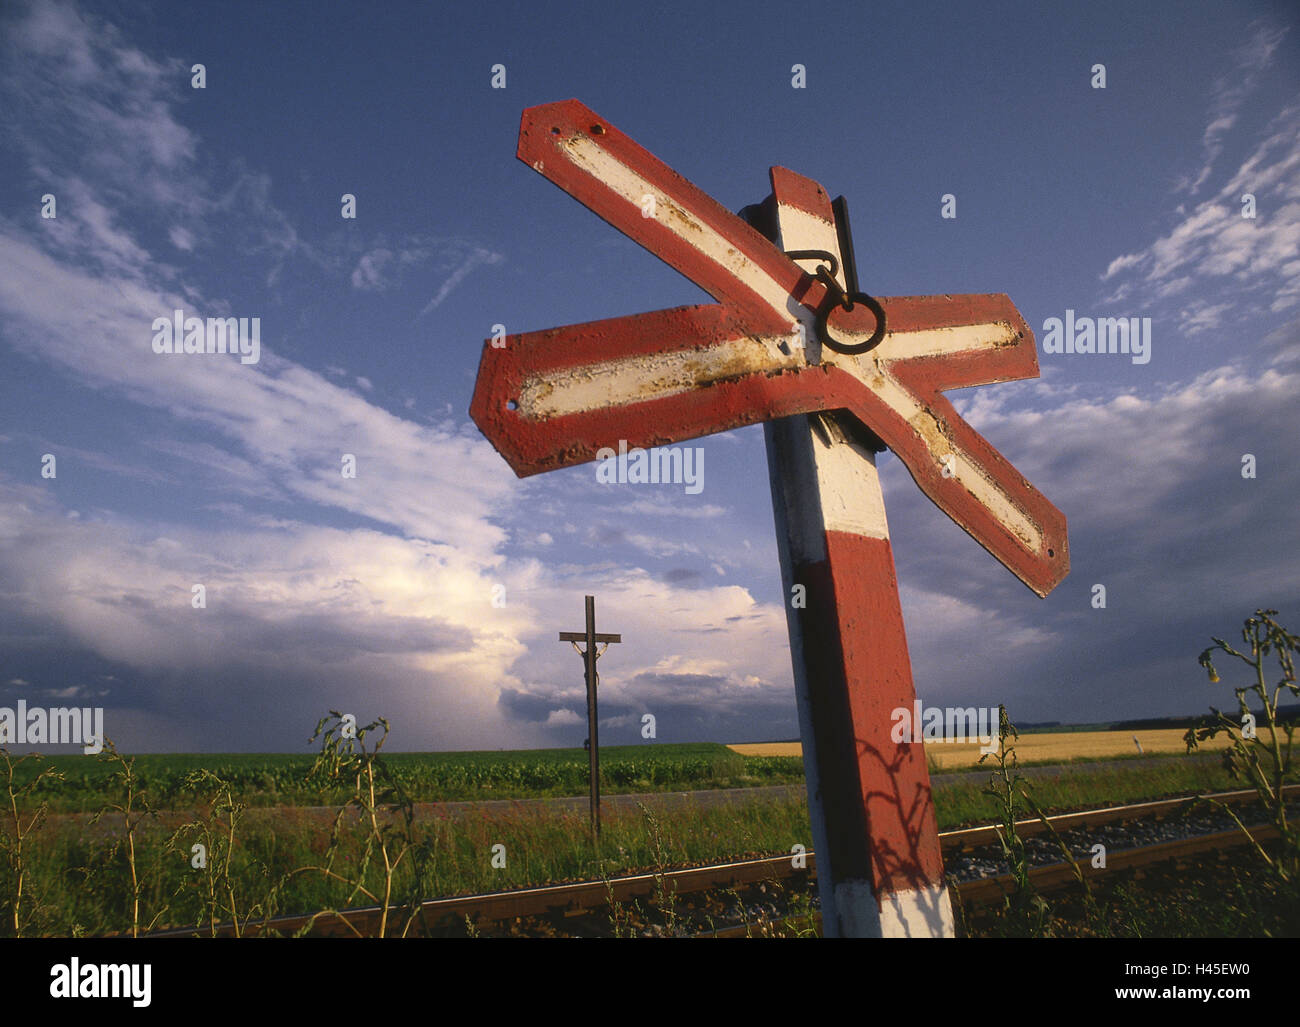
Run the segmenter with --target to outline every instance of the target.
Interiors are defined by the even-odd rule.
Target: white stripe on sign
[[[960,325],[897,333],[889,331],[876,349],[865,354],[852,355],[863,361],[878,355],[881,360],[888,360],[932,356],[945,356],[996,349],[1017,344],[1018,337],[1010,322],[999,321],[968,325]],[[827,362],[843,363],[843,354],[828,353]]]
[[[888,540],[889,532],[882,490],[879,483],[875,454],[850,441],[828,443],[814,430],[810,430],[812,449],[817,471],[821,527],[826,531],[834,531]]]
[[[844,438],[837,419],[810,415],[802,429],[810,449],[799,446],[778,468],[782,476],[799,478],[811,470],[815,485],[807,491],[805,516],[790,518],[787,525],[792,547],[825,555],[827,542],[823,539],[794,538],[795,534],[833,531],[886,540],[890,538],[883,495],[876,466],[875,454]],[[824,250],[838,257],[836,282],[845,289],[845,269],[836,226],[831,220],[778,200],[777,208],[778,244],[782,250]],[[813,274],[825,261],[807,258],[796,262]],[[829,348],[813,343],[823,359],[830,355]],[[822,431],[816,431],[812,425],[812,418],[821,419]]]
[[[792,250],[807,249],[828,249],[839,257],[838,235],[834,224],[812,213],[787,205],[781,205],[778,214],[782,244],[783,248]],[[812,258],[806,258],[794,262],[813,275],[825,261]],[[835,278],[842,289],[846,287],[843,263],[841,258]]]
[[[904,417],[923,438],[931,456],[947,472],[947,476],[965,487],[998,521],[1015,534],[1032,553],[1042,549],[1042,533],[1021,511],[997,482],[990,477],[964,452],[954,447],[943,431],[939,419],[910,392],[898,383],[889,372],[889,361],[881,361],[882,373],[868,380],[871,390],[888,405]]]
[[[877,899],[868,880],[851,879],[838,883],[835,889],[835,905],[838,921],[836,933],[841,936],[898,938],[913,937],[953,937],[955,932],[953,916],[946,883],[940,883],[906,891],[889,892]]]
[[[833,362],[851,372],[868,386],[872,392],[906,420],[922,437],[931,456],[947,476],[961,485],[1032,552],[1039,552],[1043,546],[1042,532],[1017,506],[1003,488],[966,454],[952,445],[939,420],[911,391],[901,384],[890,371],[892,362],[907,358],[951,355],[992,349],[1015,344],[1018,337],[1010,322],[992,322],[897,333],[889,332],[875,350],[860,355],[824,354],[825,362]]]
[[[755,293],[782,318],[805,319],[810,328],[813,322],[806,308],[792,299],[787,290],[739,251],[735,244],[704,223],[692,212],[680,206],[676,200],[617,160],[593,140],[583,135],[577,135],[563,142],[574,165],[603,183],[614,192],[642,210],[645,195],[654,196],[655,205],[654,220],[666,228],[703,257],[717,265]]]
[[[610,360],[532,376],[523,382],[517,402],[522,417],[538,420],[668,397],[748,374],[771,372],[807,366],[804,351],[793,345],[791,337],[745,337],[702,348]],[[964,352],[1008,344],[1016,338],[1010,324],[996,323],[888,334],[876,351],[852,357],[836,354],[838,365],[851,372],[922,435],[935,461],[942,467],[949,456],[948,475],[963,486],[1033,553],[1042,548],[1042,533],[1016,506],[1010,497],[963,452],[952,447],[936,416],[890,374],[889,351],[905,356]]]
[[[544,420],[560,416],[672,396],[750,373],[792,369],[807,365],[802,351],[793,345],[795,333],[783,338],[742,337],[704,348],[616,359],[559,371],[549,371],[525,379],[516,403],[522,415],[533,420]]]
[[[618,358],[559,371],[547,371],[524,380],[517,402],[525,417],[537,420],[671,396],[750,373],[769,373],[808,366],[805,354],[796,344],[797,333],[791,320],[791,335],[779,337],[742,337],[707,346],[645,356]],[[859,355],[824,354],[824,363],[834,362],[871,387],[910,422],[922,407],[888,373],[890,358],[952,354],[991,348],[1016,341],[1014,332],[1007,322],[897,333],[888,332],[875,351]]]
[[[880,923],[884,937],[902,937],[917,936],[924,924],[928,931],[921,936],[942,937],[953,937],[955,933],[953,914],[946,883],[940,882],[913,890],[888,892],[880,898]]]

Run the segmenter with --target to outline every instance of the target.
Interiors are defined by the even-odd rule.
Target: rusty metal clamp
[[[828,251],[818,250],[793,250],[791,251],[784,251],[784,255],[793,260],[813,259],[830,262],[829,275],[833,277],[838,274],[839,262],[835,255]],[[821,278],[823,268],[819,267],[817,273],[817,277]]]
[[[839,266],[837,258],[831,252],[818,250],[796,250],[784,252],[791,259],[813,259],[829,262],[829,268],[825,262],[818,267],[815,276],[825,286],[826,294],[816,313],[815,327],[820,342],[834,351],[847,354],[858,354],[868,352],[879,344],[885,333],[885,314],[879,302],[865,292],[857,291],[844,292],[836,278]],[[859,344],[850,345],[838,342],[830,336],[827,324],[830,313],[835,307],[841,307],[846,311],[850,311],[859,303],[866,305],[876,319],[876,329],[867,341]]]

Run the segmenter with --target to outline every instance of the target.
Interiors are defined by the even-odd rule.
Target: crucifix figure
[[[600,815],[597,708],[597,689],[598,677],[596,667],[597,660],[611,643],[621,643],[621,634],[597,633],[595,629],[594,597],[589,595],[585,597],[586,628],[584,632],[559,632],[559,641],[572,643],[574,650],[583,657],[585,674],[589,733],[587,743],[589,758],[591,824],[594,838],[600,834]]]

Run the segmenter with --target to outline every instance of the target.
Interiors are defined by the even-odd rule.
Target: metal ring
[[[816,328],[820,342],[835,351],[846,354],[859,354],[867,352],[876,347],[882,340],[885,334],[885,315],[883,309],[877,300],[863,292],[856,292],[847,295],[841,294],[842,299],[835,302],[823,302],[817,311],[816,320]],[[868,307],[876,318],[876,329],[866,342],[850,345],[840,343],[832,339],[827,329],[827,323],[830,312],[837,306],[850,311],[859,302]],[[828,288],[827,300],[833,296]]]

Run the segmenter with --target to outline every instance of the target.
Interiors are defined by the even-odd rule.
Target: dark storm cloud
[[[1207,687],[1194,659],[1212,635],[1232,634],[1257,606],[1275,606],[1292,627],[1300,623],[1300,573],[1293,556],[1300,544],[1300,519],[1294,515],[1300,472],[1294,457],[1294,396],[1300,376],[1281,367],[1259,370],[1236,366],[1218,370],[1146,397],[1120,396],[1098,401],[1067,399],[1053,413],[983,411],[978,427],[1068,516],[1072,566],[1070,576],[1047,600],[1037,600],[921,496],[894,459],[883,469],[918,691],[925,699],[1004,701],[1026,719],[1097,720],[1101,709],[1113,718],[1198,711],[1226,696]],[[1256,457],[1257,478],[1242,478],[1243,454]],[[1095,584],[1105,586],[1106,609],[1092,607]]]
[[[503,688],[497,701],[504,712],[513,719],[536,723],[545,722],[554,710],[569,709],[576,712],[582,707],[580,702],[562,700],[553,695],[510,688]]]

